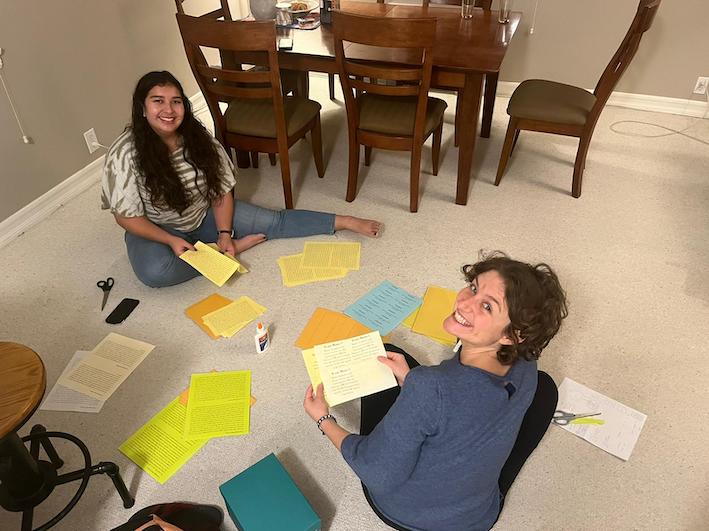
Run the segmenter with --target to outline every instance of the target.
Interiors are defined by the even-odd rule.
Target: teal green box
[[[240,531],[320,531],[322,522],[275,455],[272,453],[220,486],[220,492],[225,501],[228,512]]]

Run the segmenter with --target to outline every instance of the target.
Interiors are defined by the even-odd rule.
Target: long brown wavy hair
[[[211,134],[207,130],[193,115],[190,100],[185,96],[181,83],[168,71],[154,71],[146,74],[140,78],[133,93],[131,128],[137,155],[136,159],[137,171],[145,178],[145,185],[151,202],[156,209],[172,209],[181,214],[189,205],[185,189],[171,162],[169,149],[149,124],[144,114],[145,101],[149,92],[153,87],[171,85],[178,89],[182,99],[185,111],[183,120],[177,131],[182,136],[184,158],[195,170],[195,182],[200,169],[203,173],[206,185],[198,189],[210,203],[221,195],[221,182],[222,162]]]
[[[481,260],[476,263],[463,266],[462,271],[469,284],[478,276],[488,271],[495,271],[502,277],[505,287],[505,299],[507,304],[510,323],[504,333],[514,343],[510,345],[503,345],[497,353],[497,360],[504,365],[512,365],[520,358],[530,361],[538,359],[542,351],[559,330],[562,320],[568,316],[566,296],[554,271],[545,262],[533,265],[511,259],[499,250],[481,256]]]

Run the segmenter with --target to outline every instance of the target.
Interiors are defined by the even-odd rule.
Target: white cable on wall
[[[0,48],[0,80],[8,100],[16,121],[21,133],[23,143],[30,144],[32,141],[30,137],[26,135],[15,107],[11,96],[1,71],[3,66],[2,55],[4,49]]]
[[[536,18],[539,1],[540,0],[535,0],[535,4],[533,12],[532,21],[531,26],[529,30],[529,35],[533,35],[534,33],[535,26],[536,22]]]

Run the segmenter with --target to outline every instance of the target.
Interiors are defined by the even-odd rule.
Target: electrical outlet
[[[709,77],[698,77],[694,88],[692,93],[702,95],[707,93],[707,87],[709,83]]]
[[[94,129],[92,128],[84,133],[84,137],[88,150],[90,154],[96,151],[100,147],[98,143],[97,137]]]

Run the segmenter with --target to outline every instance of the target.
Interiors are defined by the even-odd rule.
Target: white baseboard
[[[102,156],[80,170],[0,223],[0,247],[2,247],[47,217],[64,204],[78,195],[100,180],[105,156]]]
[[[709,103],[706,101],[699,101],[675,98],[619,92],[613,92],[608,100],[607,105],[639,110],[672,114],[701,118],[706,116],[709,109]],[[498,82],[497,96],[510,97],[514,90],[519,84],[515,82]]]
[[[104,158],[100,157],[5,220],[0,223],[0,247],[2,247],[27,230],[47,217],[58,208],[88,188],[100,179]],[[707,115],[709,104],[705,102],[647,95],[618,92],[613,92],[608,102],[609,105],[647,111],[682,115],[701,118]],[[211,116],[205,100],[200,92],[190,98],[194,115],[207,124],[211,124]],[[519,84],[515,82],[498,82],[497,95],[508,98]],[[326,74],[313,73],[313,75],[326,77]]]

